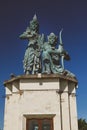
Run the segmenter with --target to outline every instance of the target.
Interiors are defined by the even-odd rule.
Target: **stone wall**
[[[56,130],[78,130],[77,123],[77,114],[76,101],[76,97],[75,93],[77,82],[70,79],[67,79],[55,76],[50,78],[50,76],[46,78],[47,77],[42,78],[41,76],[35,77],[37,78],[31,77],[26,77],[20,76],[20,78],[18,77],[12,79],[5,82],[6,90],[5,110],[4,126],[4,130],[26,130],[26,119],[35,117],[36,118],[42,118],[46,117],[53,118],[53,129]]]

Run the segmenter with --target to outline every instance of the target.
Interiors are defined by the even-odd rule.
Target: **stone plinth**
[[[77,121],[77,117],[76,98],[76,94],[77,80],[73,78],[68,77],[56,74],[47,75],[43,74],[40,74],[36,75],[23,75],[11,78],[10,80],[4,82],[4,85],[6,89],[5,111],[4,124],[4,130],[27,130],[26,125],[27,118],[28,119],[42,119],[47,118],[52,119],[53,123],[53,125],[52,129],[55,130],[78,130]]]

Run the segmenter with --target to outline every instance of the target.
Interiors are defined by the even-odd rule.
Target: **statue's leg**
[[[50,63],[46,63],[45,65],[46,69],[46,73],[49,74],[51,73]]]
[[[45,71],[45,66],[43,62],[42,64],[42,73],[46,72]]]
[[[25,74],[27,75],[30,74],[28,70],[27,69]]]
[[[42,68],[42,73],[47,73],[45,74],[50,73],[50,71],[48,63],[45,63]]]

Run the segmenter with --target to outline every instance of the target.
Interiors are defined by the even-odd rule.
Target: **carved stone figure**
[[[50,33],[48,37],[47,35],[47,41],[45,41],[44,34],[39,34],[39,25],[36,14],[33,18],[30,22],[30,23],[25,32],[22,32],[24,33],[20,35],[21,40],[22,39],[27,39],[28,41],[28,45],[25,52],[23,63],[24,70],[25,74],[34,74],[41,73],[52,74],[50,73],[66,75],[69,76],[74,77],[76,76],[64,68],[64,60],[70,60],[70,57],[66,50],[64,49],[61,36],[62,32],[62,30],[60,31],[59,36],[59,45],[57,45],[58,43],[58,38],[54,33]]]
[[[60,58],[59,57],[58,52],[55,48],[55,47],[57,43],[57,36],[53,33],[49,33],[51,34],[47,37],[48,39],[48,41],[44,43],[43,47],[42,56],[42,65],[43,65],[42,69],[43,67],[42,72],[44,73],[51,74],[49,73],[54,73],[54,62],[56,61],[55,65],[56,63],[58,66],[59,62],[58,64]]]
[[[48,42],[45,42],[43,48],[42,58],[43,66],[43,71],[41,72],[49,74],[52,73],[64,73],[64,66],[63,68],[64,64],[61,65],[61,61],[60,61],[63,56],[67,61],[69,58],[69,57],[68,53],[64,50],[62,45],[60,43],[58,50],[56,47],[57,41],[58,43],[58,38],[54,33],[50,33],[50,35],[48,37]]]
[[[30,26],[28,27],[27,28],[25,32],[21,35],[20,36],[21,39],[27,39],[29,41],[28,46],[26,50],[23,62],[24,66],[23,64],[24,68],[24,72],[27,74],[31,74],[38,73],[40,70],[40,60],[39,62],[40,58],[40,46],[38,42],[38,39],[40,39],[39,32],[39,23],[38,23],[36,15],[35,14],[32,21],[30,21]]]

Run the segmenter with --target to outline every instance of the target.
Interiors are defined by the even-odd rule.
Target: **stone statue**
[[[64,60],[70,60],[70,57],[68,53],[64,48],[63,46],[61,34],[62,34],[62,30],[60,31],[59,36],[59,45],[57,45],[58,43],[58,35],[57,37],[54,33],[50,33],[47,37],[47,42],[45,39],[44,34],[39,34],[39,25],[36,14],[33,18],[30,22],[30,23],[25,32],[22,32],[24,33],[20,35],[21,40],[22,39],[27,39],[28,41],[28,45],[26,49],[23,62],[24,72],[26,74],[36,74],[40,73],[51,74],[51,73],[56,74],[68,75],[69,76],[74,77],[76,76],[64,68]]]
[[[40,60],[40,42],[42,42],[41,40],[43,36],[41,38],[41,35],[39,35],[39,24],[37,20],[37,16],[35,15],[34,14],[33,20],[30,21],[30,23],[29,27],[27,27],[26,31],[21,35],[20,36],[21,39],[27,39],[29,41],[28,46],[26,50],[23,62],[24,70],[25,74],[32,74],[39,73],[40,69],[41,69]]]
[[[67,73],[64,69],[64,59],[67,60],[71,59],[70,58],[68,54],[64,49],[63,47],[61,35],[62,31],[60,31],[60,37],[59,37],[60,39],[60,43],[58,48],[56,48],[56,45],[58,41],[58,37],[53,33],[50,33],[49,37],[48,35],[48,42],[45,42],[43,48],[42,58],[43,68],[42,66],[43,70],[42,73],[48,73],[46,74],[54,73],[58,73],[62,74],[66,72]]]
[[[54,68],[60,66],[59,60],[60,62],[60,56],[58,51],[59,50],[55,48],[56,44],[57,44],[58,38],[54,33],[49,33],[51,34],[47,37],[48,39],[48,41],[44,43],[43,47],[42,56],[42,62],[43,68],[42,66],[43,70],[42,68],[42,73],[47,73],[48,74],[52,73],[56,73],[56,69],[58,68]]]

